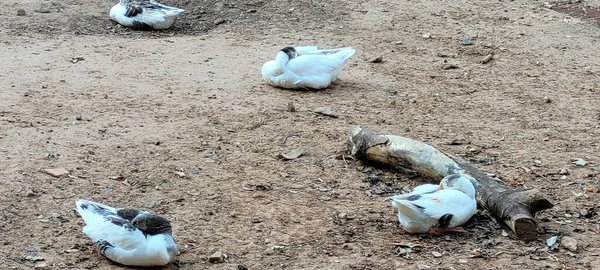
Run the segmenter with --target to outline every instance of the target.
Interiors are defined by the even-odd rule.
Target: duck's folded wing
[[[76,203],[76,210],[80,213],[86,224],[82,231],[95,242],[100,239],[108,240],[112,244],[120,247],[124,249],[131,249],[140,243],[140,241],[144,241],[145,237],[143,233],[135,227],[131,225],[131,221],[132,211],[122,211],[128,209],[118,209],[95,202],[84,200],[78,200]],[[143,211],[136,210],[138,213]]]
[[[465,194],[457,190],[441,190],[437,192],[428,194],[422,194],[423,198],[417,202],[418,206],[423,208],[423,212],[433,218],[439,219],[445,216],[451,215],[457,218],[463,218],[466,216],[471,216],[474,211],[472,208],[473,201]]]

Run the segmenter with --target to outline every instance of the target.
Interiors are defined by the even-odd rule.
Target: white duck
[[[158,3],[154,0],[119,0],[121,1],[110,9],[110,18],[122,25],[142,30],[161,29],[165,29],[171,26],[176,16],[183,12],[185,10],[168,6]]]
[[[168,220],[145,211],[133,209],[118,209],[87,200],[76,200],[76,209],[86,223],[83,232],[91,238],[99,252],[111,260],[127,266],[163,266],[173,261],[178,251],[172,233],[172,228]]]
[[[420,233],[439,234],[449,231],[464,231],[459,226],[465,223],[475,214],[477,206],[476,199],[476,191],[474,186],[467,176],[455,174],[444,177],[439,185],[426,184],[416,187],[411,193],[399,195],[391,197],[392,201],[392,206],[398,210],[398,218],[405,231],[409,233]]]
[[[354,55],[355,50],[349,47],[333,49],[320,49],[316,46],[304,46],[300,47],[286,47],[278,52],[275,60],[267,61],[262,67],[262,77],[270,85],[283,88],[294,89],[322,89],[328,87],[331,83],[337,79],[344,65],[349,58]]]

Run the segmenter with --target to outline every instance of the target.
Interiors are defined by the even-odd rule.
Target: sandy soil
[[[598,269],[600,262],[598,195],[600,176],[600,75],[599,30],[595,21],[558,12],[551,6],[567,4],[520,0],[508,1],[386,1],[382,0],[236,1],[178,0],[164,1],[188,10],[169,31],[140,33],[111,23],[107,14],[114,1],[94,0],[86,1],[8,0],[0,2],[0,88],[0,243],[1,269],[111,269],[119,267],[93,252],[89,239],[80,231],[83,223],[74,210],[75,199],[85,198],[120,207],[145,207],[172,220],[178,243],[189,247],[169,269],[346,269]],[[514,239],[511,233],[483,210],[466,225],[468,233],[436,237],[405,234],[384,198],[430,180],[338,158],[345,153],[346,133],[357,125],[422,140],[451,153],[465,156],[481,169],[499,175],[506,183],[521,187],[537,187],[557,201],[555,208],[539,213],[540,240],[527,243]],[[357,49],[334,88],[321,91],[287,91],[266,86],[260,78],[260,66],[284,46],[310,44],[328,47],[352,46]],[[286,162],[277,157],[281,152],[301,147],[309,148],[305,156]],[[338,119],[313,114],[313,108],[330,105],[341,115]],[[69,169],[71,177],[55,178],[39,171],[50,168]],[[209,264],[208,257],[218,249],[228,255],[224,263]],[[577,250],[568,250],[561,237],[570,237],[577,241]],[[559,235],[559,248],[548,249],[545,239]],[[585,167],[572,164],[574,157],[586,160]],[[488,53],[496,56],[486,64],[479,63]],[[570,5],[599,7],[598,1]],[[367,60],[382,55],[382,63],[371,63]],[[466,144],[450,145],[451,140],[464,140]],[[474,45],[460,45],[468,37]],[[290,101],[298,111],[287,111]],[[45,260],[32,263],[37,255]],[[442,69],[449,63],[457,68]]]

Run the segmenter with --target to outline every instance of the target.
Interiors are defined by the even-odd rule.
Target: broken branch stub
[[[449,174],[460,173],[470,176],[477,191],[477,200],[479,205],[488,210],[506,223],[519,239],[529,241],[537,239],[537,229],[534,217],[536,212],[553,207],[553,203],[543,194],[536,189],[524,190],[514,190],[500,184],[494,179],[458,157],[443,152],[428,144],[408,138],[399,136],[378,134],[368,128],[358,126],[349,133],[348,142],[348,148],[353,156],[366,160],[388,165],[401,169],[409,169],[430,177],[438,181]]]

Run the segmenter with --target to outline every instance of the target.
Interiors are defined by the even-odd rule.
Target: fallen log
[[[521,190],[515,190],[500,184],[494,179],[458,157],[443,152],[428,144],[401,136],[379,134],[368,128],[358,126],[349,133],[348,142],[348,150],[357,158],[382,164],[390,165],[396,168],[411,170],[432,178],[437,181],[450,174],[459,173],[466,174],[472,177],[472,181],[477,191],[477,201],[480,206],[488,210],[509,226],[519,239],[529,241],[537,239],[538,234],[534,215],[539,211],[552,208],[554,203],[537,189]]]

